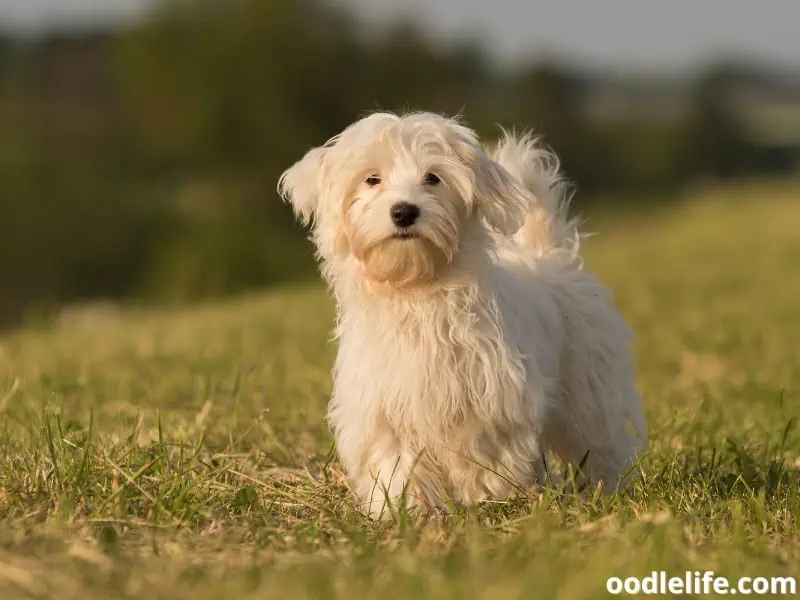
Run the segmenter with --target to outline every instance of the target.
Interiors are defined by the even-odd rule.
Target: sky
[[[129,20],[141,15],[153,0],[0,0],[0,31],[11,31],[24,35],[40,32],[55,27],[69,27],[112,23]]]
[[[446,43],[457,38],[478,37],[494,57],[504,62],[520,61],[542,52],[561,56],[587,66],[594,66],[645,69],[682,68],[722,55],[731,55],[792,65],[800,65],[800,0],[328,0],[352,8],[367,27],[377,28],[399,15],[409,16],[423,24],[432,36]],[[54,26],[109,22],[136,18],[152,0],[0,0],[0,29],[30,34]]]

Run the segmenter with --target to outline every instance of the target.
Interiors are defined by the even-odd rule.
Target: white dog
[[[580,238],[575,223],[567,219],[567,189],[559,175],[557,160],[530,137],[507,134],[492,154],[484,152],[474,132],[455,120],[425,112],[402,116],[378,112],[355,123],[321,147],[313,149],[281,176],[278,189],[304,223],[311,224],[322,271],[338,303],[338,349],[329,415],[340,458],[363,509],[372,516],[386,515],[393,502],[426,509],[508,496],[519,488],[544,483],[547,450],[579,468],[583,477],[610,490],[618,486],[646,441],[646,429],[629,350],[629,331],[606,288],[583,269],[578,250]]]

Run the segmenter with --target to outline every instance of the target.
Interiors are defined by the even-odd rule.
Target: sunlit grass
[[[703,192],[701,201],[630,216],[606,215],[599,206],[587,224],[601,233],[586,242],[589,263],[614,290],[619,304],[635,330],[639,377],[652,430],[650,451],[641,464],[643,478],[627,495],[578,499],[569,489],[549,489],[542,495],[473,507],[443,520],[416,522],[399,507],[391,523],[370,523],[354,510],[344,477],[330,454],[332,441],[323,420],[330,384],[332,305],[321,285],[281,290],[225,303],[168,312],[79,312],[51,325],[5,335],[0,347],[0,598],[290,598],[359,596],[389,598],[596,598],[604,595],[606,578],[711,569],[728,576],[800,575],[800,435],[795,426],[800,407],[800,269],[800,190],[781,186],[756,186]]]

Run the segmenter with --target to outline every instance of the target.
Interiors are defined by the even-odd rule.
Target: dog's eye
[[[440,183],[440,178],[434,173],[430,172],[425,175],[424,181],[425,185],[434,186]]]
[[[378,185],[381,183],[381,179],[378,175],[373,175],[366,178],[365,182],[368,186],[373,187]]]

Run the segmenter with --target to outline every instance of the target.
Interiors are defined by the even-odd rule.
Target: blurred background
[[[184,303],[316,276],[310,244],[274,191],[278,175],[312,145],[318,145],[370,109],[421,109],[463,114],[482,135],[496,137],[498,124],[519,129],[533,127],[562,158],[568,176],[579,185],[576,210],[641,210],[664,204],[688,187],[710,182],[796,177],[800,161],[800,4],[793,0],[769,0],[757,10],[752,0],[603,1],[433,0],[0,0],[0,326],[48,314],[65,303],[99,300]]]

